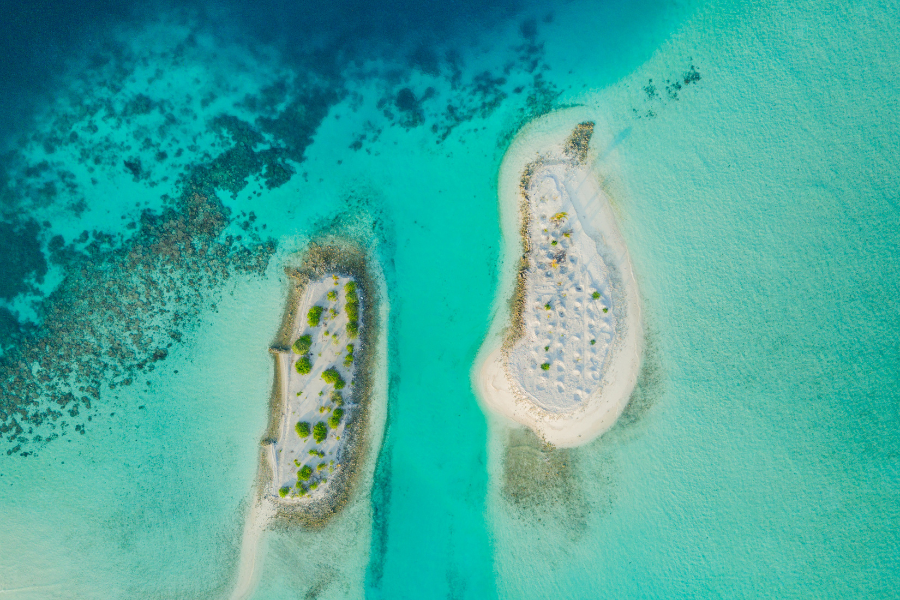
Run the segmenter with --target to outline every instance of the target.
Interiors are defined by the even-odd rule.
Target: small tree
[[[330,301],[336,301],[337,299],[337,292],[336,292],[332,290],[327,293],[327,299]]]
[[[311,362],[308,356],[303,356],[295,363],[295,367],[298,373],[302,375],[310,374],[311,368]]]
[[[344,411],[340,408],[336,408],[329,419],[329,424],[332,429],[336,429],[340,424]]]
[[[295,425],[295,429],[299,437],[305,439],[310,435],[310,424],[307,422],[299,422]]]
[[[307,334],[300,337],[296,340],[292,346],[292,349],[295,354],[302,355],[306,354],[310,351],[312,342],[311,336]]]
[[[328,430],[327,425],[323,422],[317,422],[313,429],[313,437],[317,443],[322,443],[327,438]]]
[[[324,308],[319,306],[314,306],[309,309],[308,315],[308,323],[310,327],[316,327],[319,325],[321,316],[324,311]]]
[[[285,498],[288,494],[289,493],[291,488],[287,486],[286,486],[279,489],[279,495],[281,498]]]
[[[323,380],[327,383],[334,385],[335,389],[340,390],[345,386],[345,382],[338,371],[334,368],[330,368],[323,372],[321,376]]]
[[[592,298],[595,300],[599,299],[601,296],[601,295],[598,291],[594,291],[592,294]]]
[[[308,481],[312,475],[313,471],[309,465],[305,465],[303,468],[298,471],[298,480],[304,481]]]

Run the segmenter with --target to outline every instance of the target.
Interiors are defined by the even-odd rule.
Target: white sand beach
[[[531,428],[546,441],[562,448],[586,443],[609,429],[624,409],[634,388],[641,362],[643,335],[638,293],[630,259],[609,201],[592,169],[588,144],[594,123],[571,121],[564,127],[555,127],[556,137],[537,127],[525,131],[508,152],[501,170],[500,192],[501,220],[507,247],[500,303],[518,295],[511,309],[497,311],[495,326],[480,354],[473,375],[479,397],[490,410]]]
[[[328,276],[308,283],[300,302],[297,328],[292,337],[292,343],[303,336],[309,336],[309,348],[299,353],[295,350],[277,353],[278,368],[283,375],[280,379],[284,398],[277,441],[267,447],[273,475],[266,494],[279,502],[308,502],[327,495],[330,476],[341,468],[344,428],[354,416],[353,393],[355,363],[347,359],[359,345],[359,339],[348,334],[347,285],[353,280],[340,276]],[[307,315],[314,305],[323,309],[318,326],[310,325]],[[344,385],[326,382],[322,374],[333,369],[338,373]],[[309,373],[301,374],[295,366],[306,357],[310,361]],[[315,429],[318,424],[328,432],[325,439],[317,442]],[[306,435],[301,437],[296,428],[298,423],[308,423]],[[307,465],[313,473],[298,480],[298,475]],[[363,314],[358,321],[361,328]],[[335,418],[342,411],[343,417]]]

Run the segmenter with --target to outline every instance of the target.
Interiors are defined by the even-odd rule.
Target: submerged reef
[[[50,441],[72,430],[84,434],[85,423],[76,419],[100,399],[102,390],[131,385],[141,371],[153,371],[155,363],[166,358],[172,344],[178,342],[200,311],[216,304],[211,292],[236,273],[262,274],[276,246],[270,241],[241,245],[230,236],[220,236],[231,220],[218,198],[187,190],[174,206],[159,214],[143,213],[137,233],[127,242],[116,247],[107,236],[99,234],[81,251],[56,238],[49,243],[54,262],[64,268],[65,276],[61,284],[39,305],[41,325],[25,329],[0,361],[0,436],[9,454],[21,453],[26,444]]]

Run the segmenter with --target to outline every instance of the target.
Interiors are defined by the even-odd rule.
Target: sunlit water
[[[235,274],[201,292],[205,300],[163,360],[70,419],[86,427],[45,443],[31,442],[0,461],[0,596],[18,598],[219,598],[231,591],[256,470],[272,375],[268,346],[279,324],[286,288],[282,267],[316,233],[334,229],[362,238],[383,269],[388,292],[386,426],[373,469],[357,500],[323,531],[271,531],[263,540],[258,598],[890,597],[898,584],[898,399],[898,168],[891,153],[900,140],[893,101],[898,91],[897,5],[875,4],[672,5],[646,2],[526,7],[443,37],[434,63],[373,54],[364,65],[340,65],[344,96],[328,101],[309,141],[287,140],[303,150],[283,157],[295,174],[270,190],[259,167],[246,186],[218,193],[231,218],[223,234],[278,242],[264,274]],[[579,450],[553,451],[480,411],[468,374],[495,309],[501,247],[495,180],[505,149],[518,129],[547,110],[583,104],[597,122],[595,167],[614,203],[634,263],[646,318],[646,364],[631,405],[613,431]],[[38,141],[17,148],[9,164],[14,173],[46,159],[74,174],[75,191],[57,180],[58,195],[18,206],[5,195],[4,219],[34,217],[44,251],[55,234],[74,244],[83,229],[129,238],[141,209],[159,210],[179,189],[177,175],[229,147],[210,122],[223,113],[251,122],[285,106],[263,106],[299,66],[257,41],[205,38],[178,51],[177,42],[204,24],[184,15],[144,24],[108,75],[74,70],[57,84],[79,98],[124,104],[140,92],[161,105],[90,133],[73,116],[79,139],[58,138],[47,151],[48,119],[21,126]],[[33,319],[41,295],[63,276],[52,260],[44,284],[1,304],[23,320]],[[94,144],[106,127],[131,150]],[[119,161],[135,157],[148,174],[137,181]],[[274,131],[297,132],[308,124],[300,119]],[[35,187],[56,174],[30,173]],[[92,76],[122,85],[99,87]],[[162,129],[166,113],[179,123]]]

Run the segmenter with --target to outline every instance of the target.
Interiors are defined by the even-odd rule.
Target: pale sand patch
[[[259,552],[259,548],[265,528],[276,512],[275,505],[267,498],[254,494],[253,504],[245,524],[242,540],[237,579],[229,600],[246,600],[256,589],[260,575],[262,558]]]
[[[590,166],[593,154],[588,151],[586,159],[566,150],[566,141],[586,115],[576,110],[550,116],[526,128],[511,146],[502,164],[499,185],[501,224],[506,244],[499,301],[505,303],[516,293],[516,277],[520,268],[519,256],[528,260],[518,292],[522,296],[514,311],[502,304],[495,315],[495,322],[472,372],[477,395],[490,410],[531,428],[546,441],[562,448],[584,444],[611,428],[629,400],[640,368],[643,337],[638,291],[628,253],[609,201]],[[520,204],[527,203],[528,217],[524,227]],[[519,336],[510,319],[517,319],[521,326]],[[521,234],[529,236],[527,249]],[[548,371],[540,367],[549,362]]]

